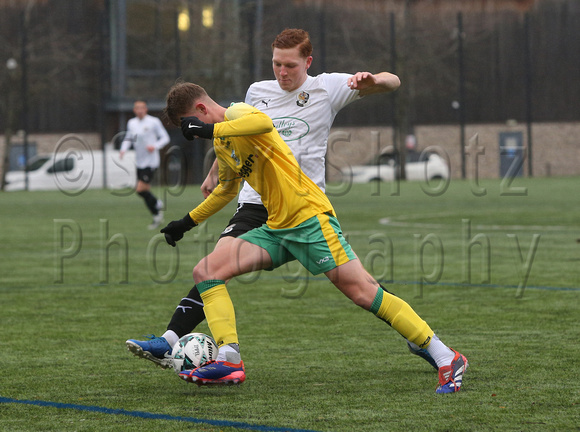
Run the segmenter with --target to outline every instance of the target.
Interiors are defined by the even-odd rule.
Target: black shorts
[[[143,182],[148,184],[152,182],[156,170],[157,169],[149,167],[145,167],[147,168],[137,168],[137,179]]]
[[[228,225],[220,235],[220,238],[225,237],[238,237],[243,234],[266,223],[268,217],[268,213],[266,209],[263,205],[242,203],[239,204],[235,214],[229,221]]]

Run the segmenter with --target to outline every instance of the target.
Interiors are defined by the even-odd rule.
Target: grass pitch
[[[460,394],[436,396],[437,374],[426,362],[409,354],[401,336],[370,314],[353,305],[323,278],[309,276],[297,265],[239,278],[228,285],[236,310],[247,381],[239,387],[199,388],[179,380],[175,374],[132,356],[126,350],[123,341],[150,333],[161,334],[179,301],[191,289],[191,266],[209,251],[234,210],[234,204],[191,232],[173,249],[146,227],[150,221],[142,201],[136,195],[122,196],[111,191],[88,191],[75,197],[56,192],[0,193],[1,246],[0,325],[0,429],[11,431],[100,431],[191,430],[208,431],[271,430],[357,431],[460,430],[577,430],[580,417],[579,349],[580,245],[578,178],[516,180],[508,189],[498,181],[454,181],[437,197],[419,183],[329,186],[329,192],[344,231],[364,265],[391,290],[409,302],[447,344],[463,352],[471,362]],[[159,189],[155,192],[166,202],[166,221],[179,218],[202,199],[197,186],[177,192]],[[209,332],[205,323],[197,331]]]

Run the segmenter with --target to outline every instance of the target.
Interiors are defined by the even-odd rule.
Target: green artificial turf
[[[137,195],[121,196],[111,191],[88,191],[73,197],[56,191],[0,193],[1,247],[0,326],[0,430],[15,431],[299,430],[332,431],[491,430],[512,431],[577,430],[580,417],[579,347],[580,245],[578,178],[544,179],[517,179],[508,194],[500,181],[454,181],[437,197],[419,183],[353,185],[347,192],[341,185],[330,185],[328,190],[345,234],[363,263],[387,288],[406,300],[431,326],[445,343],[467,355],[470,364],[460,394],[436,395],[437,374],[426,362],[408,352],[403,339],[383,322],[352,304],[323,277],[309,276],[295,263],[275,271],[243,276],[228,285],[236,310],[241,349],[248,379],[239,387],[201,388],[182,382],[172,370],[163,370],[126,352],[125,339],[163,333],[176,306],[192,287],[191,268],[210,250],[235,209],[235,202],[187,235],[175,249],[166,245],[158,232],[146,230],[151,218]],[[202,199],[197,185],[175,194],[160,188],[155,191],[166,203],[166,220],[179,219]],[[210,332],[204,322],[196,331]]]

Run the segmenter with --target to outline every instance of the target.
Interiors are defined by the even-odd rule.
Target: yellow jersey
[[[267,225],[273,229],[293,228],[317,214],[328,213],[335,215],[332,205],[322,190],[302,171],[289,147],[282,139],[273,125],[271,118],[257,109],[245,103],[235,103],[226,110],[225,121],[214,124],[214,147],[219,167],[219,184],[205,201],[190,212],[190,217],[199,224],[222,208],[237,195],[242,180],[247,181],[260,195],[269,215]]]

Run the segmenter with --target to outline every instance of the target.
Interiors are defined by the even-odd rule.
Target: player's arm
[[[128,123],[127,126],[127,130],[126,132],[120,148],[120,158],[122,159],[125,153],[131,146],[135,139],[134,135],[131,131],[130,123]]]
[[[219,182],[218,167],[218,160],[216,159],[212,165],[206,178],[202,184],[200,188],[204,198],[207,198],[215,188]]]
[[[174,247],[176,246],[176,242],[183,238],[184,233],[190,230],[201,223],[224,207],[237,196],[241,178],[235,174],[232,170],[226,167],[223,171],[220,171],[220,182],[211,194],[200,204],[194,209],[186,214],[182,219],[170,222],[167,226],[160,230],[164,233],[167,243]]]
[[[222,169],[221,166],[219,175],[220,179],[218,184],[211,194],[194,209],[189,214],[192,220],[197,224],[199,224],[223,208],[237,196],[239,190],[239,186],[242,179],[229,168]]]
[[[400,83],[399,77],[388,72],[382,72],[377,74],[373,74],[369,72],[358,72],[348,79],[347,84],[352,90],[359,90],[359,95],[364,96],[372,94],[392,92],[399,88]]]
[[[225,114],[226,121],[222,122],[216,124],[214,130],[214,136],[221,137],[246,136],[263,134],[271,132],[274,128],[272,120],[268,115],[253,107],[244,103],[235,104],[228,108]]]
[[[226,117],[225,121],[211,124],[203,122],[196,117],[185,117],[181,119],[181,129],[186,139],[193,140],[196,136],[209,139],[216,137],[233,137],[257,135],[268,133],[274,129],[273,123],[270,117],[258,110],[246,104],[236,104],[226,110]]]
[[[163,125],[160,120],[156,119],[158,120],[155,123],[155,130],[157,138],[156,143],[155,141],[154,145],[157,150],[161,150],[164,147],[170,142],[170,138],[168,133]]]

